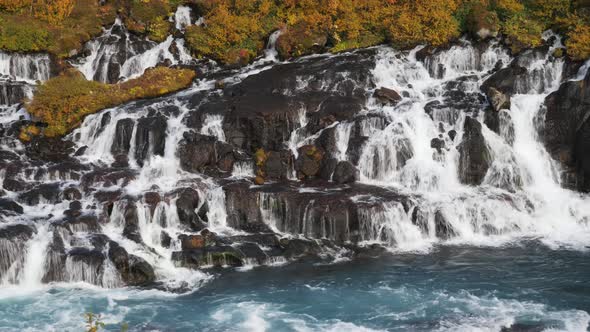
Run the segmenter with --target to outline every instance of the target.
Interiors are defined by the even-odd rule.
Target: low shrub
[[[48,137],[52,137],[65,135],[80,124],[86,115],[95,113],[103,109],[115,106],[135,99],[150,98],[156,97],[180,90],[189,86],[195,76],[195,72],[188,69],[176,69],[165,67],[157,67],[152,69],[148,69],[141,77],[118,84],[106,84],[94,81],[88,81],[78,70],[70,69],[58,76],[47,81],[38,88],[32,99],[26,103],[26,109],[36,119],[47,124],[47,127],[42,130],[42,134]]]

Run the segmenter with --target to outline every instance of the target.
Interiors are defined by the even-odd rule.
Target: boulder
[[[374,91],[373,96],[381,102],[382,104],[387,105],[393,106],[400,102],[402,98],[398,92],[392,89],[387,88],[383,87],[380,87]]]
[[[198,216],[196,210],[199,206],[200,199],[197,191],[191,188],[182,188],[177,191],[176,207],[179,218],[180,223],[189,229],[193,231],[198,231],[202,230],[205,226]]]
[[[446,240],[453,237],[457,235],[451,224],[449,224],[444,215],[440,210],[436,210],[434,219],[435,223],[435,234],[437,238]]]
[[[541,133],[544,144],[552,157],[563,165],[565,170],[563,177],[566,186],[584,191],[590,191],[590,144],[590,70],[582,81],[569,81],[562,84],[558,90],[552,93],[545,98],[546,111],[544,121],[544,128]],[[572,176],[567,176],[569,172]]]
[[[41,184],[30,190],[17,196],[20,201],[28,205],[37,205],[42,201],[51,204],[56,204],[61,202],[61,189],[58,183],[48,183],[44,184]]]
[[[143,165],[144,161],[150,152],[156,155],[164,156],[165,148],[167,124],[167,118],[161,115],[150,117],[146,117],[142,118],[137,121],[137,129],[135,139],[135,159],[140,166]]]
[[[10,199],[4,198],[0,198],[0,215],[15,215],[22,214],[23,210],[22,206]]]
[[[129,152],[130,148],[132,134],[135,123],[133,119],[128,118],[119,120],[116,125],[115,134],[111,148],[111,153],[114,155],[122,154],[126,154]]]
[[[493,87],[489,87],[486,93],[488,99],[494,111],[498,112],[503,109],[510,109],[510,96],[507,95],[501,92],[495,88]]]
[[[324,157],[324,151],[321,149],[313,145],[308,145],[301,147],[298,151],[298,157],[295,162],[295,169],[299,179],[312,178],[319,174],[322,166],[322,161]]]
[[[462,141],[458,146],[459,154],[459,178],[462,183],[472,185],[477,185],[481,184],[492,162],[492,159],[486,142],[481,130],[482,130],[481,124],[476,120],[470,117],[466,117],[464,125],[464,131]]]
[[[181,166],[185,171],[196,173],[209,173],[218,171],[225,172],[231,172],[233,168],[233,164],[235,160],[233,147],[226,143],[220,142],[215,137],[200,134],[193,132],[185,132],[183,138],[179,143],[178,152],[178,156],[180,160]]]
[[[128,254],[126,250],[115,242],[111,241],[109,244],[108,256],[111,261],[121,276],[126,285],[131,286],[144,286],[155,281],[155,273],[151,265],[141,258],[137,256]]]
[[[351,162],[347,161],[340,161],[336,166],[333,174],[332,179],[335,183],[340,184],[346,184],[355,182],[359,180],[360,176],[360,172]]]
[[[231,246],[213,246],[211,247],[203,247],[205,248],[177,251],[172,253],[172,259],[177,265],[188,268],[196,269],[210,267],[222,267],[231,266],[238,267],[243,265],[242,254],[237,250]]]

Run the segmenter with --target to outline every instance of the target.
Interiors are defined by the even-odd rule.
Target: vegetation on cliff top
[[[325,50],[336,52],[383,43],[405,48],[420,44],[443,45],[465,33],[482,38],[501,34],[514,52],[541,44],[541,32],[550,28],[566,36],[567,54],[576,59],[590,58],[590,1],[586,0],[103,0],[0,0],[0,49],[12,51],[48,51],[64,58],[83,43],[100,32],[100,27],[113,21],[116,14],[120,16],[130,31],[146,35],[153,40],[162,42],[173,29],[170,18],[178,5],[191,5],[197,15],[203,15],[205,24],[188,27],[185,36],[189,47],[196,56],[211,58],[227,64],[245,64],[261,53],[265,42],[273,30],[283,30],[277,46],[282,57],[293,57]]]
[[[94,81],[88,81],[81,73],[74,69],[67,70],[60,75],[47,81],[39,87],[32,100],[28,101],[26,107],[28,112],[37,120],[47,124],[47,127],[42,129],[42,134],[48,137],[52,137],[64,135],[79,125],[85,116],[95,113],[103,109],[115,106],[136,99],[157,97],[186,88],[190,85],[195,76],[195,72],[188,69],[176,69],[165,67],[157,67],[152,69],[148,69],[141,77],[118,84],[106,84]],[[21,139],[26,141],[32,135],[40,134],[39,129],[25,128],[21,132]]]

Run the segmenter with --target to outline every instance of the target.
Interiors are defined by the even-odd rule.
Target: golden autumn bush
[[[183,89],[190,85],[195,76],[195,72],[188,69],[176,69],[165,67],[157,67],[148,70],[139,78],[116,84],[107,84],[87,80],[77,69],[70,69],[58,76],[49,80],[40,86],[34,95],[33,99],[26,103],[26,109],[36,119],[49,125],[42,131],[45,136],[52,137],[64,135],[80,124],[85,116],[113,106],[137,99],[157,97]]]
[[[586,54],[587,27],[590,27],[590,2],[586,0],[275,0],[108,0],[100,2],[96,0],[0,0],[0,48],[12,51],[48,51],[62,57],[68,57],[87,40],[100,33],[101,26],[112,23],[116,15],[120,16],[131,32],[147,36],[154,41],[162,41],[174,30],[170,19],[178,5],[191,5],[195,14],[204,17],[204,25],[187,27],[185,35],[187,45],[195,56],[212,58],[224,64],[243,65],[261,54],[270,34],[277,29],[283,30],[278,42],[279,55],[286,58],[322,51],[338,52],[385,43],[405,48],[421,44],[441,46],[466,33],[481,38],[502,34],[514,52],[541,44],[540,32],[551,28],[567,37],[568,55],[581,60]]]
[[[67,57],[74,51],[81,48],[83,43],[100,33],[103,25],[112,23],[116,15],[116,9],[114,3],[108,2],[104,5],[99,5],[99,1],[89,0],[34,0],[17,0],[26,6],[8,11],[6,5],[14,0],[0,0],[0,48],[4,50],[21,52],[46,51],[61,57]]]

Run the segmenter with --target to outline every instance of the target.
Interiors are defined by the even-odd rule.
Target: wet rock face
[[[17,104],[23,102],[31,88],[31,87],[24,83],[20,82],[4,81],[0,79],[0,105],[10,105]]]
[[[134,128],[135,124],[133,119],[122,119],[117,122],[116,127],[115,134],[111,148],[111,153],[114,155],[123,154],[127,154],[130,149],[132,133]]]
[[[297,172],[298,178],[302,179],[306,179],[313,178],[318,175],[322,167],[322,161],[324,157],[325,152],[319,148],[315,146],[311,145],[307,145],[300,148],[299,151],[297,160],[295,162],[295,169]]]
[[[332,179],[335,183],[340,184],[345,184],[352,183],[358,181],[360,177],[360,173],[358,169],[351,163],[347,161],[341,161],[336,165]]]
[[[162,156],[164,155],[166,136],[167,124],[167,120],[163,115],[138,119],[135,146],[135,159],[139,165],[143,165],[144,161],[148,156],[150,152],[154,155],[158,155]]]
[[[183,188],[177,191],[176,205],[179,221],[186,227],[191,230],[196,231],[200,231],[205,227],[196,212],[196,210],[199,206],[200,199],[197,191],[191,188]]]
[[[565,182],[568,186],[585,191],[590,191],[590,156],[588,152],[590,148],[590,114],[590,72],[583,80],[566,82],[556,91],[546,97],[545,102],[546,109],[544,125],[542,132],[543,141],[548,151],[554,159],[562,163],[567,171],[575,175]]]
[[[180,141],[177,154],[180,160],[181,167],[188,172],[199,173],[224,172],[231,172],[235,159],[234,150],[229,144],[218,141],[215,137],[203,135],[192,132],[188,132],[183,134],[183,139]]]
[[[398,92],[392,89],[391,89],[383,87],[376,89],[373,95],[376,98],[383,104],[385,105],[389,105],[393,106],[397,104],[402,98]]]
[[[477,185],[481,184],[492,162],[490,153],[486,142],[481,131],[482,129],[481,124],[476,120],[470,117],[466,117],[464,125],[464,131],[462,141],[458,147],[460,155],[459,160],[459,178],[462,183],[470,185]]]
[[[22,214],[23,212],[23,207],[17,203],[12,200],[4,198],[0,198],[0,216],[3,215],[9,215]]]

